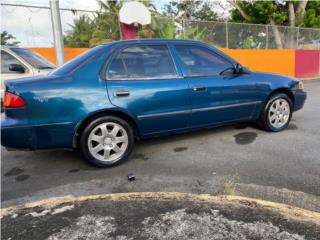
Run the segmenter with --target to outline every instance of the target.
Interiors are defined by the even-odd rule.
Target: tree
[[[91,19],[84,15],[79,18],[80,19],[75,19],[73,25],[70,25],[71,29],[68,33],[64,38],[65,45],[68,47],[75,47],[86,48],[90,47],[90,41],[92,37],[93,29],[94,25]]]
[[[82,16],[74,21],[73,25],[71,25],[71,29],[64,38],[65,45],[69,47],[93,47],[100,44],[111,41],[120,39],[120,32],[118,18],[119,11],[122,5],[122,1],[115,1],[99,0],[99,10],[94,16],[92,20],[86,16]]]
[[[122,7],[122,1],[118,0],[111,1],[105,0],[100,0],[98,1],[100,9],[95,18],[94,29],[90,42],[90,46],[95,46],[107,42],[120,39],[120,32],[119,19],[118,21],[120,8]]]
[[[219,18],[218,14],[212,10],[211,2],[203,0],[197,0],[193,1],[172,1],[164,6],[164,11],[163,15],[168,18],[172,19],[174,23],[175,28],[173,29],[175,38],[184,39],[190,39],[203,40],[209,36],[209,26],[212,25],[209,21],[217,21]],[[207,21],[205,22],[199,23],[199,21]],[[170,37],[173,34],[169,34]],[[210,42],[209,38],[207,41]]]
[[[166,34],[171,35],[171,30],[173,26],[172,20],[164,18],[162,14],[158,12],[152,1],[148,0],[145,0],[141,2],[147,7],[151,14],[151,24],[143,26],[139,26],[138,33],[139,38],[169,38],[165,36],[168,35]]]
[[[218,16],[212,9],[210,1],[204,0],[174,2],[173,1],[166,5],[166,10],[163,12],[159,12],[153,4],[151,0],[143,0],[142,3],[150,10],[152,17],[151,24],[144,26],[140,26],[137,33],[140,38],[189,38],[202,40],[208,36],[208,24],[198,24],[197,21],[201,20],[210,21],[217,20]],[[71,30],[65,35],[65,45],[71,47],[92,47],[107,42],[120,39],[119,14],[123,1],[119,0],[107,1],[109,0],[99,0],[99,9],[92,20],[83,16],[75,20],[73,25],[71,25]],[[190,21],[182,21],[183,17]]]
[[[264,24],[268,24],[272,25],[273,36],[276,43],[277,48],[282,49],[285,43],[291,48],[295,47],[296,31],[294,27],[299,26],[320,27],[320,5],[319,1],[312,2],[307,0],[293,1],[249,1],[227,0],[234,8],[231,13],[231,21],[240,22]],[[280,31],[278,25],[288,26],[291,27],[290,31],[286,34]]]
[[[186,19],[193,21],[215,21],[219,18],[217,13],[213,11],[211,7],[211,3],[208,1],[200,0],[197,0],[193,1],[172,1],[165,5],[164,10],[165,8],[164,15],[168,16]]]
[[[6,31],[2,31],[1,34],[1,45],[14,46],[19,46],[17,45],[21,42],[17,41],[11,41],[15,39],[17,39],[11,34],[10,34]]]
[[[303,20],[297,23],[302,27],[316,28],[320,28],[320,1],[310,1],[306,7],[306,11],[305,11]]]

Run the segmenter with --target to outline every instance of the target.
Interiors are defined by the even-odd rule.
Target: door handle
[[[130,95],[129,91],[115,91],[117,92],[113,92],[114,97],[125,97]]]
[[[193,87],[193,90],[196,91],[206,91],[207,89],[207,87],[201,86],[200,86]]]

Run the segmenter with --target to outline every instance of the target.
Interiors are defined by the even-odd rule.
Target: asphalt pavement
[[[87,164],[77,152],[58,150],[28,151],[19,151],[9,152],[2,148],[1,157],[1,197],[2,207],[6,207],[51,197],[66,196],[77,196],[102,193],[135,192],[180,192],[218,194],[224,193],[248,196],[286,203],[313,210],[320,211],[320,81],[310,81],[305,84],[308,95],[305,107],[293,115],[292,121],[288,129],[279,133],[270,133],[259,130],[253,126],[245,124],[202,130],[195,132],[146,140],[138,142],[131,158],[121,165],[110,169],[98,169]],[[134,181],[128,181],[127,173],[132,173],[136,176]]]
[[[38,207],[16,210],[10,213],[6,212],[1,225],[2,239],[14,240],[19,239],[77,240],[81,239],[108,240],[121,240],[146,239],[160,240],[164,239],[177,240],[243,240],[247,239],[264,240],[317,240],[320,233],[320,213],[311,212],[286,206],[272,206],[255,201],[240,199],[222,199],[206,196],[179,194],[129,194],[112,194],[93,199],[83,199],[79,202],[75,199],[57,205],[52,202],[44,202]]]

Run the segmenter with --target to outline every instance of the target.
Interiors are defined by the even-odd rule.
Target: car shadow
[[[155,137],[152,138],[139,140],[136,142],[137,146],[146,146],[164,143],[172,143],[182,141],[188,139],[199,138],[203,138],[212,135],[218,134],[223,132],[228,133],[235,130],[240,130],[248,128],[251,128],[252,130],[259,131],[259,129],[252,123],[241,123],[237,124],[223,126],[207,128],[203,129],[199,129],[186,132],[178,133],[170,135],[166,135]]]
[[[8,158],[8,161],[14,159],[18,161],[24,159],[33,161],[37,165],[47,165],[55,168],[58,166],[64,166],[71,169],[71,172],[77,172],[77,169],[86,170],[102,170],[91,165],[82,158],[80,151],[76,149],[72,150],[60,149],[43,149],[45,150],[27,151],[2,151],[2,159]],[[140,140],[136,141],[136,147],[129,159],[120,165],[125,165],[139,158],[146,160],[144,154],[146,150],[155,145],[170,144],[174,147],[178,146],[179,142],[198,138],[200,144],[206,137],[211,136],[213,137],[217,134],[224,133],[227,135],[232,135],[231,132],[240,131],[249,128],[253,131],[258,131],[258,129],[253,125],[249,123],[242,123],[231,125],[197,130],[175,134]],[[184,150],[177,147],[174,151],[182,151]],[[1,165],[4,166],[7,161],[2,161]]]

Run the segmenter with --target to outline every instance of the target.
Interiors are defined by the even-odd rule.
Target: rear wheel
[[[292,116],[292,102],[290,98],[285,94],[281,93],[278,93],[271,97],[265,107],[261,115],[259,122],[261,127],[266,130],[269,131],[277,132],[282,130],[286,128],[289,124]]]
[[[127,122],[122,119],[117,117],[108,116],[104,116],[96,119],[89,123],[82,133],[80,140],[80,149],[85,159],[90,163],[96,166],[101,167],[110,167],[118,164],[125,160],[130,154],[132,152],[134,140],[132,128]]]

